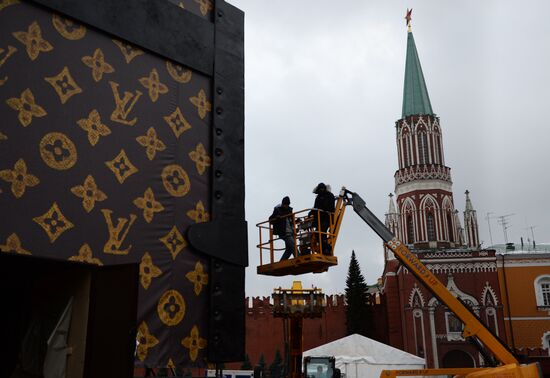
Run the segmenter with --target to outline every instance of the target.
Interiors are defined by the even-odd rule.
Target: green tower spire
[[[407,49],[405,73],[403,99],[402,118],[412,115],[434,115],[431,105],[420,62],[412,31],[409,29],[408,34]]]

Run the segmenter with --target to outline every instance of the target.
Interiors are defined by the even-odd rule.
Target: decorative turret
[[[393,234],[399,238],[401,238],[401,235],[399,235],[399,214],[396,210],[395,204],[393,198],[394,196],[391,192],[389,195],[389,206],[388,211],[385,215],[385,225]],[[386,248],[386,259],[396,259],[392,251]]]
[[[470,199],[468,189],[465,193],[466,197],[466,202],[464,214],[464,220],[466,239],[466,243],[468,247],[473,248],[478,248],[480,243],[479,242],[479,237],[477,217],[476,210],[474,210],[473,206]]]
[[[395,235],[397,235],[398,230],[399,216],[398,212],[396,210],[395,204],[393,199],[394,195],[391,193],[389,195],[389,207],[388,211],[385,215],[385,224],[391,232]]]
[[[399,225],[397,235],[406,243],[416,249],[437,248],[453,248],[461,245],[460,225],[457,221],[455,206],[453,202],[452,185],[450,168],[445,166],[441,131],[439,119],[433,111],[410,24],[412,11],[408,11],[406,17],[408,29],[402,112],[402,118],[396,122],[397,142],[399,168],[395,174],[395,192],[397,196],[397,202]]]

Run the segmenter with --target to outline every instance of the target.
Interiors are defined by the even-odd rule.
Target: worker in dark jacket
[[[285,251],[281,259],[281,261],[289,258],[290,256],[295,254],[294,228],[292,220],[292,207],[290,207],[290,198],[287,196],[282,199],[281,203],[274,208],[273,214],[269,218],[273,227],[273,232],[285,242]]]
[[[335,212],[335,196],[329,191],[324,183],[319,183],[313,192],[317,195],[314,204],[314,208],[313,212],[314,216],[314,222],[313,224],[316,230],[325,233],[328,231],[330,224],[330,216]],[[323,246],[323,253],[329,251],[330,247],[327,242],[327,234],[322,234],[321,238]],[[317,214],[319,214],[319,221],[317,218]],[[315,211],[315,209],[319,210],[321,211]]]

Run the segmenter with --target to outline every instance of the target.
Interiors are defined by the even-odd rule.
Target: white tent
[[[304,357],[309,356],[315,357],[334,356],[335,360],[336,368],[339,368],[346,378],[375,378],[379,377],[382,370],[411,369],[423,369],[425,365],[424,359],[398,349],[357,334],[348,336],[306,351],[303,354]]]

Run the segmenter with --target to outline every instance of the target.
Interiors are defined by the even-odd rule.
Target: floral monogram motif
[[[141,260],[140,267],[140,281],[144,289],[148,289],[151,283],[153,278],[160,276],[162,272],[158,267],[154,265],[151,257],[149,253],[146,251]]]
[[[139,170],[130,162],[123,148],[118,155],[111,161],[105,163],[111,170],[115,175],[119,183],[123,184],[126,179],[130,176]]]
[[[69,70],[66,65],[61,72],[57,75],[52,77],[46,77],[45,79],[54,89],[58,95],[62,104],[64,104],[73,96],[77,94],[82,93],[82,89],[78,86],[70,74]]]
[[[91,175],[88,175],[85,180],[83,185],[79,185],[71,188],[71,192],[78,197],[83,199],[83,206],[85,210],[89,213],[94,207],[96,201],[103,201],[108,197],[105,193],[98,189],[94,179]]]
[[[41,30],[37,22],[35,20],[28,28],[26,32],[22,31],[14,32],[13,36],[26,47],[26,51],[30,59],[33,61],[37,58],[40,52],[47,52],[53,50],[53,46],[49,42],[42,38]]]
[[[100,136],[106,136],[111,134],[111,129],[101,122],[101,118],[99,113],[95,108],[89,113],[88,118],[80,119],[77,123],[80,127],[88,133],[88,139],[91,145],[95,146],[99,140]]]
[[[155,129],[151,127],[148,130],[146,136],[140,136],[136,138],[137,142],[142,146],[146,148],[146,154],[149,160],[153,160],[155,156],[157,151],[162,151],[166,149],[165,145],[157,136]]]
[[[31,91],[27,87],[22,93],[20,98],[11,98],[6,101],[9,106],[13,109],[19,112],[18,118],[20,123],[25,127],[29,125],[32,121],[33,116],[36,117],[42,117],[47,115],[46,111],[40,106],[35,103],[34,97]]]
[[[191,184],[188,176],[184,169],[181,166],[174,164],[165,167],[161,174],[164,186],[168,193],[175,197],[183,197],[189,192]]]
[[[52,22],[55,29],[65,38],[69,40],[77,40],[81,39],[85,36],[86,32],[86,28],[82,25],[76,23],[70,19],[64,18],[57,14],[53,14],[52,18]]]
[[[203,205],[202,201],[200,201],[196,204],[196,208],[187,212],[187,216],[197,223],[208,222],[209,220],[209,213],[205,211],[204,205]]]
[[[85,56],[81,59],[84,64],[92,69],[92,76],[95,82],[99,82],[102,78],[104,73],[112,73],[115,71],[113,67],[104,60],[104,54],[98,47],[95,51],[93,56]]]
[[[19,4],[20,2],[20,0],[4,0],[0,1],[0,11],[5,8],[11,5]]]
[[[137,347],[137,356],[140,361],[144,361],[147,356],[149,349],[157,345],[159,342],[157,338],[150,334],[149,329],[146,323],[143,320],[138,328],[137,337],[138,344]]]
[[[155,200],[154,193],[150,187],[144,192],[144,197],[140,197],[136,198],[133,202],[137,207],[143,210],[143,215],[147,223],[150,223],[153,219],[154,213],[161,212],[164,208],[161,203]]]
[[[184,300],[180,293],[175,290],[168,290],[163,294],[159,300],[157,307],[157,311],[160,319],[163,323],[169,326],[174,326],[180,323],[183,318],[184,318],[186,309],[185,301]]]
[[[189,354],[191,361],[195,361],[197,359],[199,350],[206,348],[207,343],[206,339],[200,337],[198,328],[195,324],[192,328],[190,336],[183,339],[181,343],[185,348],[189,349]]]
[[[177,138],[179,138],[181,134],[192,127],[189,123],[183,116],[179,107],[176,107],[176,109],[173,113],[168,116],[165,116],[164,119],[172,130]]]
[[[63,233],[74,226],[62,213],[55,201],[50,210],[41,216],[32,219],[41,226],[47,234],[52,244],[56,239]]]
[[[53,132],[45,135],[40,142],[39,146],[41,157],[48,166],[54,169],[61,170],[65,170],[71,168],[77,162],[77,152],[74,143],[65,135],[61,133]]]
[[[102,266],[104,264],[98,259],[93,257],[93,255],[92,251],[90,247],[86,242],[85,244],[83,244],[79,250],[78,255],[72,256],[67,259],[70,261],[72,261],[85,263],[89,264]]]
[[[11,190],[13,194],[16,198],[22,197],[25,192],[26,187],[33,187],[39,184],[40,180],[35,176],[27,172],[27,168],[26,164],[23,159],[19,159],[15,164],[13,170],[4,170],[0,171],[0,178],[6,181],[11,183]]]
[[[191,79],[192,75],[192,71],[188,69],[184,69],[182,66],[175,63],[170,62],[172,61],[167,61],[166,64],[167,70],[172,78],[176,81],[180,83],[188,83]]]
[[[211,158],[207,154],[205,149],[202,143],[199,143],[194,151],[191,151],[189,154],[190,159],[195,162],[197,171],[201,175],[203,175],[207,167],[211,166]]]
[[[5,252],[14,252],[18,254],[27,255],[31,255],[31,252],[22,248],[21,242],[18,236],[14,233],[10,234],[7,239],[5,245],[0,245],[0,251]]]
[[[208,278],[208,274],[204,272],[202,264],[198,260],[195,266],[195,270],[187,273],[186,276],[187,279],[194,284],[194,291],[197,296],[199,295],[202,289],[203,285],[207,285],[209,280]]]
[[[160,82],[159,77],[157,70],[154,67],[148,77],[139,78],[139,82],[148,90],[149,96],[152,102],[156,102],[158,100],[159,94],[164,94],[168,92],[168,87],[164,84]]]
[[[171,230],[167,235],[160,239],[168,249],[172,256],[174,261],[176,257],[187,245],[187,243],[175,225]]]
[[[112,41],[118,46],[122,53],[124,57],[127,64],[128,64],[136,57],[145,53],[141,50],[129,44],[127,44],[121,41],[112,39],[114,40]]]
[[[200,5],[200,11],[203,16],[205,16],[209,11],[213,9],[213,5],[211,0],[196,0],[194,1]]]
[[[211,107],[211,103],[207,100],[205,92],[202,88],[197,95],[198,96],[190,97],[190,99],[189,99],[192,104],[197,107],[198,113],[200,118],[203,119],[206,117],[206,113],[211,111],[212,105]]]

